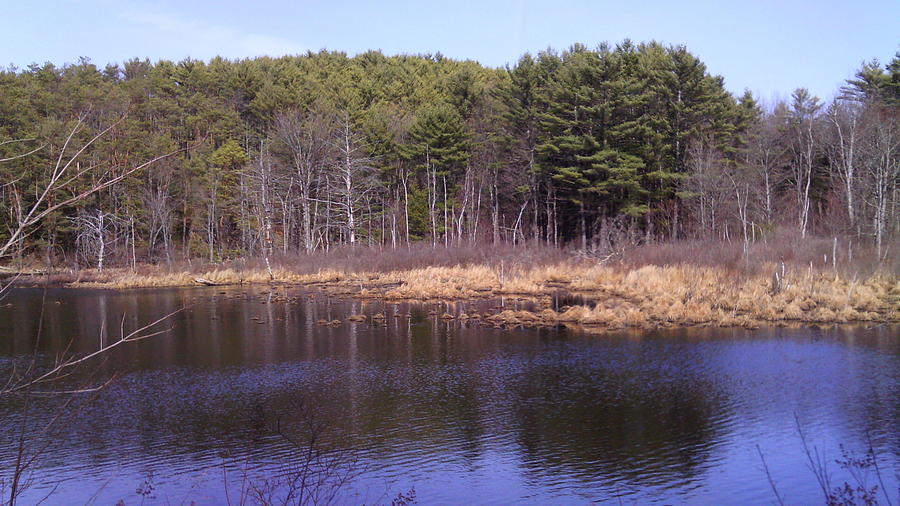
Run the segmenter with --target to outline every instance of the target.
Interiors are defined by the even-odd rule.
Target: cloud
[[[216,54],[227,57],[279,56],[306,52],[308,48],[288,39],[266,34],[255,33],[239,30],[232,27],[201,22],[155,10],[148,6],[131,3],[121,3],[119,17],[125,21],[146,26],[159,33],[158,35],[177,40],[178,44],[194,52],[204,52],[212,55]]]

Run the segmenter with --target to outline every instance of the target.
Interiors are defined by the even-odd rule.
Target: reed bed
[[[559,250],[501,249],[490,255],[478,250],[438,250],[404,251],[392,263],[388,252],[372,252],[370,262],[364,262],[365,252],[345,252],[334,257],[295,258],[279,262],[270,272],[260,263],[245,262],[187,267],[142,266],[138,269],[107,269],[102,272],[88,270],[22,279],[81,287],[108,288],[167,287],[196,285],[201,282],[214,285],[272,283],[310,286],[357,296],[390,300],[460,300],[506,296],[538,300],[540,309],[530,312],[506,312],[490,316],[491,323],[541,325],[574,324],[616,329],[627,327],[644,328],[677,325],[720,325],[749,327],[792,322],[818,323],[871,322],[900,322],[900,280],[891,270],[873,270],[863,274],[823,265],[757,261],[751,268],[737,267],[731,261],[716,265],[707,259],[693,264],[678,257],[673,264],[663,263],[664,258],[672,259],[677,251],[667,246],[662,253],[660,247],[630,256],[630,261],[605,262],[563,254]],[[551,302],[561,294],[576,295],[586,303],[560,308]],[[638,262],[641,256],[655,260]]]

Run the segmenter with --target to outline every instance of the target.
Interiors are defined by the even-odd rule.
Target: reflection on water
[[[102,375],[117,374],[117,381],[71,415],[38,464],[37,481],[23,502],[35,502],[57,485],[54,503],[83,503],[96,494],[99,503],[138,502],[137,488],[151,476],[155,490],[148,502],[218,504],[245,473],[260,477],[276,471],[290,449],[280,438],[254,438],[251,417],[259,408],[275,412],[286,428],[303,422],[293,407],[301,398],[326,423],[331,444],[353,449],[366,471],[343,491],[342,502],[390,502],[390,497],[414,487],[422,503],[580,503],[600,501],[739,504],[774,502],[756,449],[759,444],[782,495],[791,503],[821,502],[821,494],[802,453],[796,425],[799,420],[811,442],[831,459],[840,457],[839,445],[862,451],[869,434],[881,461],[886,487],[896,490],[900,459],[900,342],[897,327],[763,330],[698,329],[588,337],[563,329],[492,329],[473,321],[441,320],[441,314],[485,313],[525,303],[512,300],[447,304],[399,304],[338,298],[286,289],[205,288],[122,292],[17,290],[0,310],[0,367],[32,353],[43,308],[42,332],[37,347],[46,360],[67,347],[84,352],[187,304],[189,309],[171,318],[172,333],[122,348],[96,367]],[[22,406],[10,398],[0,404],[4,433],[0,456],[5,470],[14,455],[13,440]],[[31,407],[32,425],[54,412],[52,400]],[[366,323],[319,324],[351,314],[367,314]],[[836,464],[830,468],[837,483],[844,477]]]

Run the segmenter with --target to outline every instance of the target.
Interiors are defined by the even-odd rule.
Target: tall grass
[[[742,273],[757,274],[769,264],[783,262],[787,265],[822,270],[835,270],[845,276],[867,277],[878,273],[896,275],[900,274],[900,245],[897,241],[887,246],[886,252],[879,258],[873,246],[848,237],[813,237],[801,238],[799,234],[788,229],[778,229],[765,239],[751,242],[746,250],[742,241],[698,240],[652,243],[626,249],[615,258],[627,267],[638,267],[646,265],[686,265],[720,267]]]
[[[506,314],[507,323],[573,323],[613,328],[713,324],[754,326],[769,322],[900,321],[900,291],[896,255],[878,259],[870,249],[823,238],[800,241],[786,233],[752,245],[745,253],[741,243],[690,241],[634,247],[599,260],[581,252],[537,246],[503,247],[434,247],[418,245],[408,249],[341,248],[325,253],[274,258],[272,274],[260,260],[238,260],[221,264],[196,263],[167,266],[140,266],[136,269],[85,270],[44,278],[48,281],[83,286],[116,288],[193,285],[198,278],[216,284],[273,282],[315,285],[361,296],[391,299],[458,299],[501,296],[531,297],[541,302],[543,310],[530,316]],[[552,296],[561,292],[580,294],[592,304],[565,308],[551,307]]]

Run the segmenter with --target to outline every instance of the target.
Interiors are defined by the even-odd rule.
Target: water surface
[[[508,300],[450,304],[398,304],[350,299],[286,288],[257,288],[143,290],[123,292],[17,289],[0,303],[0,368],[24,362],[37,347],[42,364],[67,348],[84,353],[182,306],[190,307],[169,320],[170,333],[119,348],[103,363],[90,366],[95,382],[115,375],[115,381],[91,399],[76,403],[52,435],[38,459],[22,504],[35,503],[52,490],[52,503],[177,503],[219,504],[240,494],[241,488],[279,474],[294,454],[292,445],[269,430],[276,418],[285,434],[303,434],[312,419],[323,429],[321,444],[357,460],[352,481],[338,490],[337,503],[388,503],[398,493],[414,489],[420,503],[634,503],[755,504],[776,502],[759,455],[762,451],[778,490],[788,503],[822,503],[822,493],[808,466],[797,427],[828,463],[835,487],[850,477],[835,462],[843,448],[860,456],[872,441],[886,487],[897,497],[900,460],[900,335],[896,326],[742,330],[710,328],[593,336],[566,329],[493,329],[471,321],[441,320],[440,314],[487,313],[528,303]],[[34,400],[26,413],[20,398],[1,400],[3,470],[13,462],[23,411],[31,434],[58,410],[58,400]],[[326,326],[318,321],[384,313],[386,319]]]

